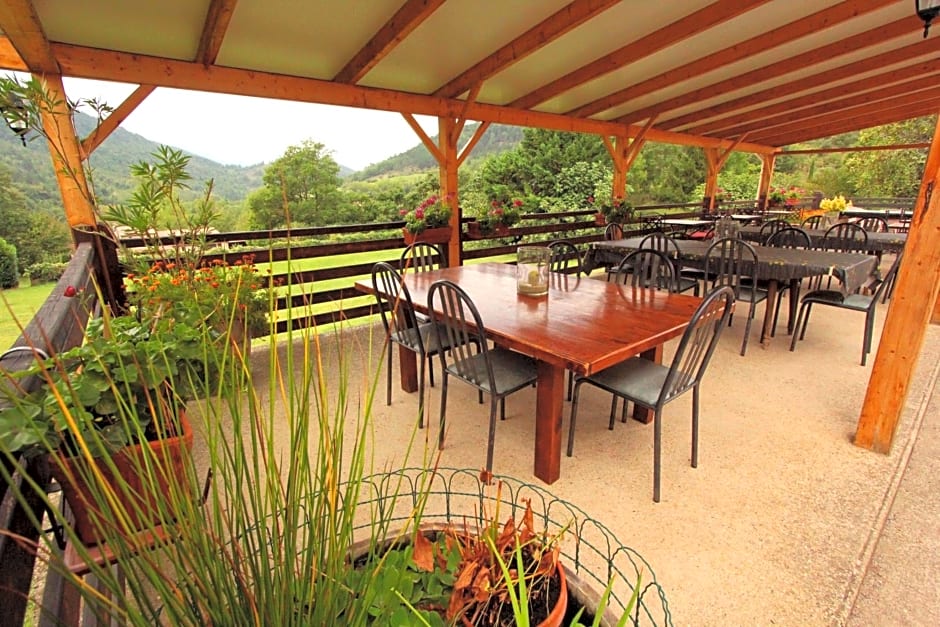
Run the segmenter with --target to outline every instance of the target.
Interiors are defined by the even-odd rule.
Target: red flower
[[[77,293],[77,291],[75,287],[71,285],[70,285],[65,288],[64,292],[64,296],[69,298],[74,297]]]
[[[515,199],[512,204],[516,207],[522,207],[524,203],[523,202],[523,201],[519,199]]]

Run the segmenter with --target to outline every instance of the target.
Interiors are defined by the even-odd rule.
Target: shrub
[[[25,274],[29,277],[31,284],[49,283],[58,281],[65,271],[67,264],[63,262],[54,262],[44,261],[32,264],[25,270]]]
[[[17,287],[19,283],[17,252],[16,247],[0,237],[0,289],[4,289]]]

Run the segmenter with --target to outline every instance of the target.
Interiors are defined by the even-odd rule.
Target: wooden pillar
[[[629,168],[628,160],[628,156],[631,146],[630,141],[624,136],[616,137],[612,146],[608,150],[612,158],[613,165],[612,198],[626,198],[626,184],[627,172]]]
[[[93,200],[84,171],[82,150],[74,129],[72,114],[68,106],[61,75],[45,75],[43,79],[50,103],[54,103],[52,107],[41,106],[42,121],[60,190],[68,224],[73,228],[95,228],[98,222],[94,207]]]
[[[940,123],[938,123],[926,164],[924,175],[916,203],[905,248],[903,261],[900,267],[858,424],[854,441],[857,446],[884,453],[889,452],[924,338],[926,327],[932,316],[936,318],[937,300],[940,289]]]
[[[767,207],[767,200],[775,164],[776,154],[765,154],[760,156],[762,163],[757,193],[758,207],[759,211],[765,211]]]
[[[457,266],[462,264],[461,254],[462,250],[460,238],[461,211],[458,200],[458,164],[457,143],[461,126],[456,119],[440,117],[439,121],[438,146],[440,154],[439,167],[440,189],[446,201],[450,203],[452,211],[450,223],[452,234],[448,246],[448,262],[450,266]]]
[[[708,213],[713,213],[715,206],[715,195],[717,188],[717,178],[721,168],[719,149],[713,148],[703,148],[706,162],[706,175],[704,196],[705,208]]]

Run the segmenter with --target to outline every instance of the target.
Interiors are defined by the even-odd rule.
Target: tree
[[[321,225],[334,223],[340,203],[338,189],[341,183],[338,164],[330,157],[324,145],[306,139],[300,146],[290,146],[283,155],[266,168],[263,178],[264,184],[263,193],[258,189],[249,196],[249,206],[252,212],[252,223],[259,228],[272,228],[285,225],[289,222],[298,224]]]
[[[28,269],[31,265],[43,261],[61,261],[69,255],[71,241],[69,231],[61,215],[57,217],[47,210],[36,208],[14,184],[7,170],[0,166],[0,236],[16,248],[20,269]]]
[[[876,197],[901,197],[916,196],[922,179],[927,153],[926,149],[905,149],[886,151],[873,151],[854,153],[845,158],[844,166],[855,183],[858,195]],[[864,130],[859,133],[859,145],[866,146],[919,143],[930,142],[936,125],[936,116],[927,116]]]

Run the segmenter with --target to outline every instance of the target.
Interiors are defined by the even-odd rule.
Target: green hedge
[[[17,256],[17,251],[15,247],[0,237],[0,289],[5,289],[17,287],[19,283],[19,278]]]
[[[29,278],[32,285],[57,282],[67,268],[67,263],[63,262],[50,262],[46,261],[33,264],[26,269],[25,273]]]

